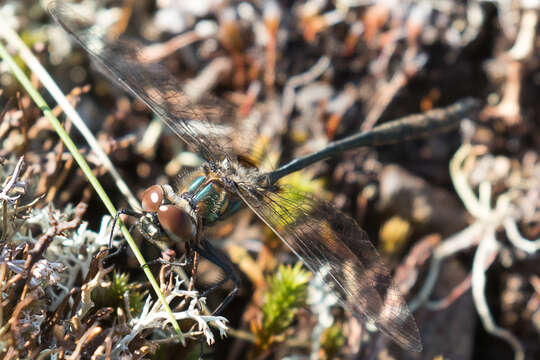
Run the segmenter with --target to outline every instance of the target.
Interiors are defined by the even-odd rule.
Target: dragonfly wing
[[[142,101],[178,136],[189,146],[191,150],[199,153],[207,160],[220,160],[226,152],[218,143],[228,143],[227,138],[233,135],[230,129],[214,125],[208,122],[204,111],[194,108],[186,95],[180,91],[181,86],[163,66],[156,64],[146,64],[141,56],[140,48],[132,42],[115,39],[109,40],[106,33],[91,22],[77,14],[72,7],[59,1],[51,3],[48,8],[54,19],[90,54],[91,58],[103,74]]]
[[[304,263],[311,271],[325,274],[325,282],[329,284],[344,305],[364,322],[371,322],[404,348],[415,351],[422,351],[422,346],[417,326],[401,293],[393,283],[391,275],[367,235],[353,219],[342,213],[326,202],[283,188],[276,192],[252,188],[248,186],[238,185],[238,194],[243,200],[286,244]]]

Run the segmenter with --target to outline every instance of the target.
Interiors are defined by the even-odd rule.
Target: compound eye
[[[185,241],[191,240],[195,234],[196,228],[191,218],[186,212],[175,206],[169,204],[159,206],[157,213],[158,219],[162,227],[168,232],[175,235]]]
[[[153,185],[145,190],[142,196],[142,206],[144,211],[153,212],[157,212],[163,200],[164,196],[162,187],[158,185]]]

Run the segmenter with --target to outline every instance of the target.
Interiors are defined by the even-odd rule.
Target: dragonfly
[[[239,281],[229,260],[204,237],[204,230],[247,207],[274,232],[295,255],[314,273],[323,274],[325,283],[335,292],[341,304],[364,323],[371,323],[405,349],[418,352],[422,350],[422,343],[417,325],[389,271],[365,232],[355,220],[341,212],[328,202],[280,184],[280,179],[313,163],[361,146],[379,146],[429,136],[455,128],[460,119],[477,106],[476,100],[468,98],[447,107],[385,123],[370,130],[331,143],[322,150],[294,160],[272,171],[263,171],[243,156],[224,146],[223,136],[207,118],[205,112],[194,107],[180,89],[180,85],[162,66],[145,64],[140,58],[140,48],[120,39],[110,39],[100,31],[96,31],[92,22],[81,17],[69,6],[60,2],[49,4],[49,10],[55,20],[86,50],[101,72],[147,105],[191,151],[198,153],[204,160],[203,166],[180,178],[177,186],[165,185],[153,185],[142,194],[142,212],[125,210],[118,212],[138,217],[138,227],[145,238],[161,246],[182,243],[220,267],[234,282],[235,288],[228,296],[229,301],[238,291]]]

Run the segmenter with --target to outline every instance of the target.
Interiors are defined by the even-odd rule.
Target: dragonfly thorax
[[[237,169],[225,160],[219,163],[204,164],[201,168],[182,178],[178,188],[177,197],[188,203],[200,223],[205,226],[211,225],[232,215],[241,207],[242,202],[235,194],[235,185],[239,178],[237,174]]]

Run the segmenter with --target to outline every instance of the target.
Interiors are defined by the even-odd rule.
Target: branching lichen
[[[139,358],[157,349],[157,341],[174,341],[178,339],[169,324],[170,319],[162,304],[140,289],[140,284],[130,281],[127,275],[119,273],[111,274],[114,266],[105,266],[104,261],[109,253],[107,247],[111,229],[110,217],[104,217],[97,232],[92,231],[82,219],[87,207],[85,203],[56,210],[50,205],[39,209],[32,199],[24,212],[18,202],[25,197],[25,191],[14,194],[11,188],[18,184],[23,191],[23,182],[17,179],[23,161],[13,168],[12,174],[0,172],[0,181],[5,187],[0,190],[5,211],[0,211],[6,241],[0,242],[0,295],[3,300],[0,305],[0,354],[10,353],[19,358],[32,358],[39,355],[51,356],[57,352],[63,353],[65,358],[89,358],[95,356],[103,356],[111,358]],[[178,304],[174,310],[174,316],[187,330],[184,336],[194,339],[204,339],[210,346],[215,340],[210,324],[214,326],[222,337],[227,335],[227,318],[203,314],[205,298],[199,297],[198,291],[188,291],[183,289],[184,282],[173,276],[164,276],[162,286],[168,304]],[[167,274],[170,270],[166,266],[162,269]]]

